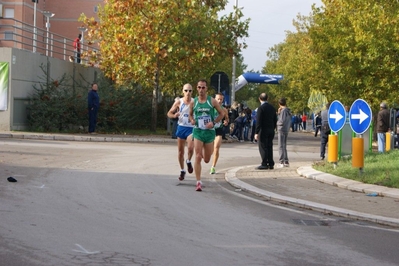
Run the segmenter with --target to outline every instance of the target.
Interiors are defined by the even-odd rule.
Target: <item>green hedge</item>
[[[87,97],[91,84],[77,85],[72,88],[70,81],[64,76],[57,80],[52,80],[48,83],[44,82],[34,85],[34,92],[31,96],[28,108],[28,118],[29,126],[31,131],[47,132],[87,132],[88,122]],[[99,87],[98,91],[100,98],[100,106],[96,131],[103,133],[122,133],[140,129],[149,129],[150,127],[152,112],[151,107],[152,95],[152,91],[148,89],[146,90],[136,84],[131,84],[116,88],[108,81],[102,78],[98,82]],[[166,118],[165,109],[173,103],[159,103],[158,110],[157,127],[166,128]]]

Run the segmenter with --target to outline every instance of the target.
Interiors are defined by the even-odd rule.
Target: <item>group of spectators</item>
[[[230,106],[226,106],[228,111],[230,124],[225,127],[225,135],[223,139],[227,140],[226,135],[241,142],[246,141],[251,141],[252,143],[256,143],[256,140],[254,139],[256,123],[256,109],[252,111],[249,107],[240,105],[240,103],[235,102]]]
[[[307,116],[304,112],[303,115],[298,114],[296,115],[292,115],[291,120],[291,131],[294,132],[299,130],[303,130],[306,131]]]

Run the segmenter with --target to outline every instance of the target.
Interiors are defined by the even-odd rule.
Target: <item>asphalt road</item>
[[[258,146],[248,143],[231,143],[223,145],[216,175],[208,175],[210,165],[203,166],[204,192],[195,192],[195,177],[189,174],[184,182],[178,182],[177,147],[172,144],[100,143],[1,139],[0,147],[0,265],[153,265],[363,265],[398,265],[398,230],[332,217],[272,204],[238,193],[224,181],[223,170],[232,167],[259,163]],[[318,141],[313,137],[298,138],[290,134],[290,160],[318,159]],[[10,175],[19,181],[11,184],[5,179]],[[327,219],[329,226],[324,226]]]

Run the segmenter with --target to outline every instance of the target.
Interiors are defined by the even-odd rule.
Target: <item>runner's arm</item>
[[[175,112],[177,108],[178,110],[180,103],[180,101],[178,100],[176,100],[170,109],[167,114],[168,117],[172,119],[175,118],[177,118],[179,116],[179,112]]]

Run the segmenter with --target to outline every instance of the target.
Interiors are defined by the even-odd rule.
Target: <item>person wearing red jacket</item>
[[[302,118],[302,122],[303,130],[306,131],[306,127],[307,117],[305,113],[303,113]]]
[[[75,39],[73,43],[74,53],[75,62],[78,63],[82,62],[81,61],[81,43],[80,41],[82,36],[80,33],[76,39]]]

